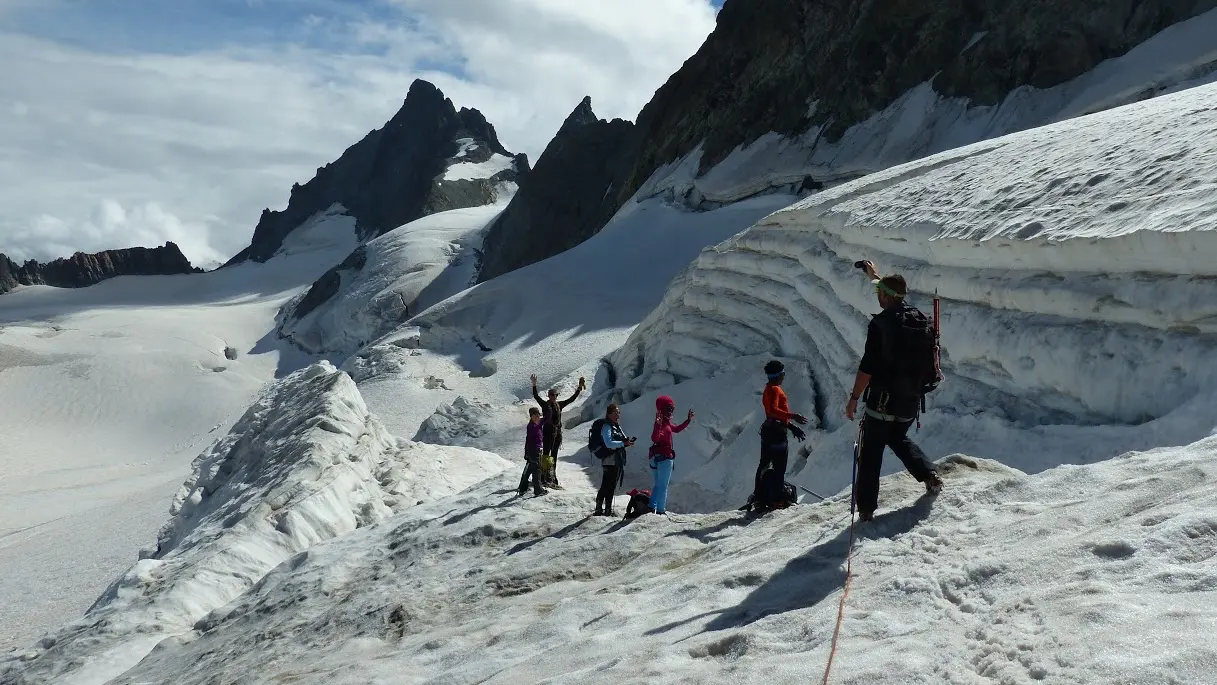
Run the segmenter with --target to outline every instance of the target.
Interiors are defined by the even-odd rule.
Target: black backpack
[[[890,336],[888,352],[894,377],[890,381],[891,391],[903,395],[909,395],[920,398],[923,406],[925,395],[935,390],[944,378],[940,368],[938,336],[931,319],[915,307],[904,305],[897,312],[887,327]]]
[[[759,490],[750,497],[748,503],[743,506],[741,510],[757,512],[758,513],[781,508],[786,508],[797,503],[797,491],[794,485],[784,481],[783,475],[771,468],[762,473]]]
[[[603,441],[602,430],[607,418],[599,418],[593,422],[589,431],[588,442],[588,449],[591,455],[598,458],[603,459],[610,454]]]

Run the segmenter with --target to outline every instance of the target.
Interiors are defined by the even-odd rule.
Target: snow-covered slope
[[[1217,85],[1203,87],[971,146],[871,175],[805,199],[699,256],[621,349],[610,356],[620,393],[628,399],[679,380],[724,377],[717,383],[670,388],[677,401],[702,403],[719,427],[745,425],[743,446],[725,451],[721,442],[691,445],[683,477],[707,485],[696,466],[720,457],[753,459],[760,404],[753,400],[748,414],[738,414],[739,381],[733,373],[746,358],[753,373],[744,395],[761,389],[763,356],[776,355],[803,362],[789,385],[812,388],[815,395],[797,403],[830,431],[845,425],[842,409],[864,343],[866,322],[879,309],[872,288],[852,262],[871,258],[885,271],[903,273],[910,283],[912,302],[929,312],[934,291],[942,297],[946,384],[934,395],[922,440],[937,453],[984,448],[980,453],[1029,470],[1105,458],[1128,449],[1187,442],[1207,435],[1216,423],[1211,413],[1217,370],[1217,237],[1211,219],[1217,208]],[[816,485],[833,490],[848,482],[849,428],[833,439],[812,435],[809,469]],[[1067,424],[1097,426],[1070,432]]]
[[[319,304],[312,304],[313,289],[298,296],[285,306],[279,326],[281,334],[303,349],[315,354],[328,354],[341,360],[369,342],[377,339],[413,315],[469,286],[474,278],[477,255],[487,224],[502,211],[511,198],[514,184],[507,184],[497,203],[474,208],[460,209],[429,215],[393,230],[362,245],[357,259],[344,261],[335,271],[339,282],[331,295]],[[312,305],[306,312],[304,302]]]
[[[798,188],[808,176],[818,183],[831,184],[976,142],[1212,82],[1217,80],[1217,8],[1169,27],[1121,56],[1100,62],[1096,68],[1058,86],[1042,89],[1020,85],[996,105],[979,105],[965,98],[941,96],[929,81],[911,89],[878,114],[850,127],[840,139],[829,143],[822,135],[828,123],[792,137],[771,133],[733,150],[726,158],[699,176],[701,147],[655,171],[635,194],[635,199],[659,195],[695,206],[715,206],[776,188]]]
[[[344,326],[386,332],[336,369],[326,361],[298,371],[267,390],[228,434],[199,457],[153,550],[114,583],[86,616],[0,663],[0,681],[22,683],[187,683],[802,682],[819,680],[829,655],[849,542],[850,448],[856,429],[839,416],[875,296],[852,262],[866,257],[909,278],[920,306],[936,288],[943,298],[947,381],[915,438],[943,463],[946,491],[934,501],[903,472],[885,479],[877,521],[860,529],[832,683],[1204,683],[1217,668],[1211,595],[1217,579],[1217,444],[1214,288],[1217,84],[970,146],[851,181],[788,207],[792,194],[766,194],[702,213],[656,197],[628,204],[600,234],[574,249],[453,295],[399,325],[359,301],[396,287],[413,264],[384,255],[363,285],[351,280],[317,329],[346,346],[360,342],[333,334]],[[608,401],[622,401],[627,433],[646,436],[657,393],[699,413],[693,427],[679,436],[670,514],[624,522],[588,516],[598,474],[581,448],[583,427],[569,427],[560,472],[565,488],[538,498],[515,498],[530,373],[568,393],[580,373],[594,379],[591,391],[567,411],[570,424],[592,418]],[[788,361],[791,404],[816,417],[807,442],[793,450],[788,479],[830,498],[753,520],[739,511],[755,469],[762,364],[773,355]],[[320,259],[325,222],[352,222],[334,207],[288,237],[281,259]],[[232,308],[297,295],[292,288],[248,287],[202,301]],[[164,290],[145,289],[125,307],[171,317]],[[650,484],[641,449],[632,453],[624,490]],[[404,234],[380,247],[416,255]],[[488,449],[422,445],[406,436]]]
[[[129,566],[163,523],[171,497],[189,470],[191,459],[235,422],[266,382],[308,363],[303,355],[279,343],[272,334],[277,309],[356,245],[353,220],[337,214],[316,217],[288,240],[280,254],[265,264],[246,264],[204,274],[115,278],[84,289],[23,287],[0,297],[0,430],[5,446],[0,458],[0,597],[0,651],[27,645],[45,631],[81,614],[116,575]]]
[[[621,345],[631,330],[657,303],[668,282],[702,247],[719,242],[795,199],[789,195],[772,195],[742,202],[715,212],[693,213],[653,200],[624,209],[602,232],[576,248],[465,290],[412,317],[409,322],[359,351],[342,366],[355,377],[368,404],[395,434],[412,437],[437,409],[445,423],[454,416],[452,403],[459,395],[495,406],[497,411],[479,411],[475,419],[486,428],[479,441],[457,441],[516,454],[522,447],[527,403],[532,403],[528,377],[535,372],[542,388],[561,386],[565,398],[581,373],[591,381],[602,357]],[[567,411],[574,417],[579,407]]]
[[[493,454],[465,448],[443,448],[394,439],[367,411],[351,378],[321,361],[270,386],[227,434],[196,458],[192,474],[174,498],[171,520],[161,529],[156,548],[114,583],[84,617],[41,641],[38,648],[0,666],[20,673],[27,682],[104,682],[130,668],[163,639],[189,631],[198,620],[248,591],[270,570],[319,542],[374,523],[416,504],[456,492],[504,468],[509,463]],[[289,567],[304,562],[299,556]]]
[[[738,512],[619,521],[586,517],[579,493],[557,493],[538,499],[510,500],[511,476],[315,546],[275,570],[243,597],[199,622],[193,631],[163,645],[113,683],[424,683],[671,683],[820,682],[828,659],[850,540],[848,494],[753,520]],[[988,460],[955,457],[943,463],[952,487],[935,501],[905,474],[886,478],[883,490],[907,504],[860,531],[831,683],[1203,683],[1217,668],[1217,651],[1210,637],[1217,621],[1210,597],[1217,579],[1217,496],[1210,483],[1217,475],[1217,441],[1210,439],[1192,446],[1133,455],[1086,467],[1065,466],[1032,476]]]
[[[443,180],[449,181],[458,180],[489,179],[502,172],[515,169],[515,161],[513,157],[496,152],[492,152],[486,160],[478,162],[464,159],[482,148],[473,138],[462,138],[455,141],[458,145],[458,152],[452,157],[455,161],[446,168],[443,174]]]

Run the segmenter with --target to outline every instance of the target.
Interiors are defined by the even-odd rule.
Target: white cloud
[[[301,182],[395,112],[415,76],[435,82],[457,106],[478,107],[495,126],[507,148],[536,158],[564,118],[584,95],[591,95],[598,116],[633,118],[657,88],[698,47],[713,27],[714,14],[706,0],[529,0],[461,2],[446,0],[396,0],[404,20],[392,24],[364,19],[354,25],[314,14],[301,21],[301,30],[350,41],[348,55],[289,45],[229,47],[180,55],[122,52],[102,53],[9,32],[0,34],[0,130],[0,249],[15,259],[60,257],[73,252],[176,241],[193,261],[228,257],[247,244],[262,207],[283,208],[292,182]],[[460,64],[459,77],[427,67],[437,64]]]

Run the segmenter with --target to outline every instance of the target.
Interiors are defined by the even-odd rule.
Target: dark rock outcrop
[[[489,229],[484,240],[477,280],[481,282],[567,250],[594,235],[612,216],[619,207],[613,190],[628,171],[633,160],[635,128],[632,123],[619,119],[608,121],[596,119],[589,98],[585,98],[566,120],[546,148],[508,206]]]
[[[286,312],[287,321],[295,321],[302,318],[332,298],[340,290],[343,272],[357,272],[363,268],[366,262],[366,247],[362,245],[357,248],[342,262],[329,270],[315,281],[310,288],[295,306]]]
[[[141,275],[168,275],[201,273],[202,269],[193,267],[174,242],[167,242],[164,246],[155,248],[138,247],[103,251],[91,254],[78,252],[68,258],[60,258],[44,264],[31,259],[19,266],[4,255],[0,253],[0,293],[5,293],[20,285],[44,285],[67,288],[86,287],[116,276]]]
[[[881,111],[910,89],[929,80],[941,95],[967,97],[974,105],[996,104],[1021,85],[1050,88],[1091,70],[1100,62],[1123,54],[1165,28],[1216,7],[1215,0],[767,0],[728,0],[718,15],[717,26],[695,55],[656,92],[637,118],[642,140],[639,154],[615,198],[620,206],[661,166],[678,159],[704,143],[699,172],[703,172],[725,158],[736,147],[756,140],[766,133],[798,134],[820,125],[825,141],[836,142],[849,127]]]
[[[414,80],[400,110],[382,128],[374,130],[346,150],[337,160],[319,169],[313,179],[303,185],[293,185],[288,205],[283,211],[263,210],[249,247],[230,259],[228,265],[246,261],[266,261],[277,251],[288,234],[307,219],[338,202],[355,218],[361,237],[372,238],[425,215],[446,210],[483,205],[495,202],[495,186],[502,181],[517,181],[529,171],[526,155],[513,155],[503,148],[493,127],[477,109],[457,109],[435,86],[423,80]],[[510,167],[488,178],[443,180],[445,170],[456,163],[485,161],[495,154],[514,158]]]

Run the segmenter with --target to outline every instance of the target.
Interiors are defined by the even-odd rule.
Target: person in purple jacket
[[[534,496],[541,496],[549,492],[540,485],[540,460],[543,443],[543,427],[541,421],[541,410],[537,407],[530,407],[529,412],[529,421],[526,428],[525,459],[526,463],[518,490],[518,495],[523,496],[527,490],[530,477],[533,485]]]

